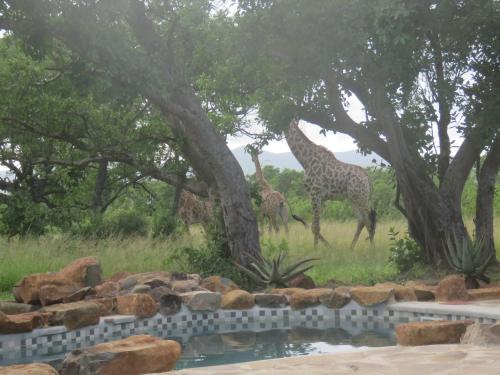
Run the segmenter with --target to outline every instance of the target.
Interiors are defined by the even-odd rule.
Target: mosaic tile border
[[[354,300],[340,309],[331,309],[321,305],[301,310],[293,310],[289,307],[272,309],[257,307],[247,310],[219,310],[215,312],[192,312],[184,305],[180,312],[174,315],[166,316],[159,314],[147,319],[139,319],[134,316],[119,315],[103,317],[98,325],[86,327],[68,332],[64,326],[45,328],[22,334],[0,335],[0,363],[12,363],[21,362],[35,356],[52,356],[56,358],[69,351],[86,347],[100,343],[124,338],[137,334],[149,334],[166,338],[174,338],[184,343],[192,336],[217,333],[230,333],[246,331],[258,332],[279,329],[306,328],[313,329],[322,329],[341,328],[356,336],[365,330],[393,330],[397,324],[413,321],[434,320],[442,319],[451,320],[469,319],[481,323],[495,323],[497,319],[466,314],[456,314],[448,312],[441,313],[422,311],[406,311],[400,307],[405,304],[396,303],[387,305],[383,304],[372,307],[359,306]]]

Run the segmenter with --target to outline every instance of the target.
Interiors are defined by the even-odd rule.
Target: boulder
[[[500,287],[487,287],[489,288],[471,289],[467,290],[467,292],[471,298],[471,299],[476,300],[496,300],[500,299]]]
[[[137,285],[137,284],[148,285],[153,289],[159,286],[169,286],[172,279],[172,273],[163,271],[159,271],[155,272],[148,272],[133,274],[123,279],[119,280],[122,289],[130,289]]]
[[[459,275],[449,275],[440,281],[436,289],[435,295],[437,301],[449,301],[460,300],[467,301],[471,298],[467,292],[465,282],[465,278]]]
[[[339,309],[343,307],[349,303],[351,299],[350,288],[341,286],[334,289],[332,293],[323,295],[319,299],[320,303],[328,308]]]
[[[408,301],[417,301],[417,297],[413,289],[396,283],[386,282],[384,283],[380,283],[375,285],[375,287],[382,287],[393,288],[394,290],[394,294],[396,301],[401,301],[399,302]]]
[[[408,346],[426,345],[459,343],[462,336],[466,331],[467,326],[473,323],[471,321],[444,321],[414,322],[399,324],[396,328],[396,335],[397,343],[401,345]]]
[[[287,284],[291,288],[295,288],[312,289],[316,288],[316,284],[314,282],[312,278],[304,274],[300,274],[290,279]]]
[[[76,350],[67,355],[62,364],[61,375],[85,375],[89,374],[108,375],[134,375],[168,371],[173,369],[181,353],[181,345],[175,341],[162,339],[147,335],[136,335],[128,338],[101,344],[81,350]]]
[[[0,375],[58,375],[58,372],[54,368],[47,364],[39,363],[33,363],[35,364],[21,365],[15,365],[4,367],[0,367]]]
[[[255,300],[253,295],[243,290],[233,290],[223,295],[221,305],[221,309],[249,309],[253,307],[255,303]]]
[[[39,298],[42,306],[52,305],[53,304],[62,303],[64,298],[67,298],[77,292],[81,288],[76,284],[72,283],[67,285],[59,285],[49,284],[41,286],[39,293]]]
[[[158,312],[159,308],[158,303],[150,296],[146,294],[127,294],[129,295],[120,296],[116,297],[116,309],[118,314],[129,315],[134,315],[141,318],[152,317]]]
[[[42,327],[47,325],[49,316],[45,314],[38,312],[32,312],[13,315],[7,315],[0,312],[0,334],[12,334],[17,333],[30,332],[34,329]]]
[[[88,286],[93,287],[101,283],[102,279],[102,272],[101,267],[96,257],[84,257],[76,260],[65,267],[58,272],[63,276],[82,286]]]
[[[131,293],[143,293],[148,294],[152,290],[151,286],[144,284],[137,284],[132,288]]]
[[[100,303],[92,301],[80,301],[78,302],[52,305],[44,307],[41,311],[49,314],[49,322],[51,326],[64,325],[69,330],[71,330],[86,326],[98,324],[101,316],[106,315],[105,307]]]
[[[95,290],[91,287],[84,287],[67,296],[63,298],[63,303],[68,303],[77,302],[82,300],[86,297],[88,296],[95,295]]]
[[[222,299],[221,293],[214,292],[196,291],[191,292],[187,292],[180,295],[184,304],[192,311],[208,311],[213,312],[219,309],[221,305]]]
[[[494,324],[472,324],[468,326],[464,335],[461,340],[461,344],[467,344],[485,346],[496,346],[500,345],[500,323],[496,323]]]
[[[330,298],[333,293],[333,290],[328,288],[317,288],[315,289],[311,289],[305,290],[301,292],[296,293],[291,296],[289,302],[292,309],[302,309],[320,304],[320,298]]]
[[[116,313],[116,299],[111,297],[106,297],[108,298],[95,298],[90,300],[91,302],[99,304],[102,308],[102,314],[101,316],[111,315],[115,313]]]
[[[369,307],[372,306],[387,302],[394,298],[394,288],[382,286],[378,287],[374,286],[372,287],[354,287],[350,289],[350,293],[352,298],[360,305]]]
[[[427,285],[422,283],[420,283],[413,281],[409,281],[405,283],[405,286],[413,290],[418,301],[431,301],[435,300],[435,296],[436,286]]]
[[[258,293],[254,294],[255,302],[258,306],[262,307],[271,308],[279,308],[288,305],[288,300],[285,295],[281,294],[274,294]]]
[[[35,308],[33,305],[14,302],[0,302],[0,312],[1,312],[8,315],[12,315],[26,313],[31,312],[35,310]]]
[[[78,290],[78,286],[75,282],[59,273],[40,273],[27,276],[15,287],[15,291],[13,291],[24,303],[31,304],[40,304],[40,291],[43,286],[48,285],[52,285],[53,287]]]
[[[124,271],[121,271],[114,274],[105,281],[109,281],[118,282],[123,279],[124,279],[129,276],[133,275],[133,273]]]
[[[225,294],[230,291],[240,289],[232,280],[219,276],[211,276],[206,278],[201,281],[199,286],[210,291]]]
[[[306,289],[300,288],[275,288],[270,291],[271,294],[281,294],[286,296],[288,300],[289,300],[292,295],[296,293],[304,291]]]
[[[189,279],[187,280],[179,280],[173,281],[171,282],[172,290],[175,292],[179,293],[183,293],[192,291],[201,290],[200,286],[196,280]]]
[[[178,293],[173,292],[169,287],[165,286],[160,286],[150,291],[149,294],[155,301],[159,303],[159,310],[162,315],[170,315],[175,314],[181,310],[182,304],[182,300]]]
[[[119,293],[121,289],[121,287],[119,283],[114,281],[107,281],[99,285],[94,288],[95,290],[96,296],[99,298],[112,297],[116,297]]]

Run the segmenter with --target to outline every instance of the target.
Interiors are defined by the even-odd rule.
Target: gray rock
[[[181,293],[182,302],[192,311],[215,311],[219,309],[221,305],[222,299],[222,295],[219,293],[210,292],[206,291],[192,291],[192,292]]]
[[[137,285],[136,285],[132,288],[131,293],[148,293],[152,290],[151,286],[143,284],[139,284]]]
[[[1,312],[8,315],[12,315],[26,313],[31,312],[36,310],[35,306],[28,304],[12,302],[0,302],[0,312]]]
[[[121,289],[130,289],[134,287],[138,282],[136,277],[133,275],[131,275],[119,281],[119,282]]]
[[[150,291],[149,294],[155,301],[159,303],[159,310],[162,315],[170,315],[175,314],[180,311],[182,304],[182,300],[180,296],[169,288],[165,286],[161,286]]]
[[[255,294],[255,303],[260,306],[262,307],[273,308],[277,308],[282,307],[288,305],[288,301],[285,295],[281,294],[270,294],[258,293],[260,294]]]
[[[173,292],[182,293],[199,290],[200,289],[199,284],[196,280],[179,280],[171,282]]]
[[[464,335],[461,339],[461,344],[468,344],[484,346],[489,346],[500,345],[500,323],[493,324],[473,324],[467,327],[466,331]]]

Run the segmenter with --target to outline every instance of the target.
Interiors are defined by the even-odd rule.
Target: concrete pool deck
[[[484,375],[498,375],[500,371],[500,346],[492,347],[485,347],[453,344],[455,345],[436,345],[412,347],[397,346],[371,349],[354,349],[353,351],[334,354],[305,356],[250,362],[228,365],[198,368],[170,372],[167,374],[188,375],[232,375],[241,374],[264,375],[324,375],[346,375],[350,374],[369,375],[461,375],[470,373]]]

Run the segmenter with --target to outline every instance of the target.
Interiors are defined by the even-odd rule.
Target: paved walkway
[[[190,369],[165,373],[165,375],[234,375],[238,374],[267,375],[345,375],[351,374],[362,375],[463,375],[467,374],[486,375],[500,375],[500,347],[483,347],[464,345],[433,345],[431,346],[409,347],[401,347],[397,346],[373,349],[360,349],[350,352],[334,354],[296,357],[243,363],[237,364]]]

